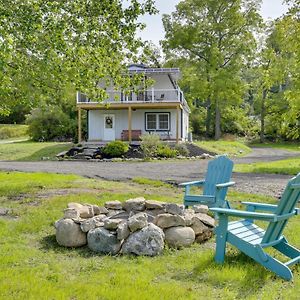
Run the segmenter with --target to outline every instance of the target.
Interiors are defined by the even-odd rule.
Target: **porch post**
[[[78,111],[78,143],[81,143],[82,139],[82,135],[81,122],[81,109],[79,106]]]
[[[177,106],[176,113],[176,142],[178,145],[179,141],[179,106]]]
[[[130,144],[132,140],[132,110],[130,105],[128,108],[128,140]]]

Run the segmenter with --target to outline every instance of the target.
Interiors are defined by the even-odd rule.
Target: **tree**
[[[219,139],[221,135],[221,119],[222,113],[226,107],[241,104],[246,87],[241,79],[241,70],[247,59],[255,47],[255,41],[253,32],[260,23],[261,19],[258,13],[258,9],[259,1],[255,0],[241,1],[243,0],[222,0],[218,1],[212,0],[185,0],[178,4],[175,12],[170,15],[163,15],[163,22],[166,33],[165,40],[162,42],[167,58],[180,58],[185,60],[187,64],[191,65],[196,73],[195,79],[200,83],[198,89],[202,99],[205,103],[207,112],[206,121],[206,131],[209,135],[213,114],[215,121],[215,130],[214,128],[215,139]]]
[[[126,65],[137,53],[142,44],[140,39],[135,38],[136,31],[143,26],[138,20],[139,16],[147,13],[154,14],[153,0],[128,0],[125,5],[122,0],[67,0],[63,1],[55,0],[0,0],[0,91],[1,97],[0,110],[1,114],[7,113],[12,101],[31,101],[32,96],[31,91],[40,96],[34,101],[39,101],[44,97],[48,98],[57,97],[57,91],[62,90],[68,85],[72,85],[75,90],[80,90],[90,97],[100,101],[105,97],[105,92],[97,87],[100,80],[113,81],[116,86],[130,86],[130,78],[122,76]]]

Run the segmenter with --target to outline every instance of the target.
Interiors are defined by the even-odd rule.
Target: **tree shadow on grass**
[[[174,279],[182,281],[188,281],[201,282],[211,286],[215,289],[231,289],[238,290],[237,299],[244,299],[252,295],[254,295],[267,284],[268,279],[270,279],[270,272],[265,269],[243,253],[231,255],[226,256],[224,264],[217,264],[212,257],[209,257],[202,262],[195,266],[191,272],[180,273],[173,277]],[[234,269],[236,265],[237,269],[238,273],[241,266],[245,272],[246,269],[246,275],[240,278],[236,278],[238,275]],[[228,280],[218,281],[218,274],[223,272],[228,273]],[[224,275],[219,276],[224,278]]]

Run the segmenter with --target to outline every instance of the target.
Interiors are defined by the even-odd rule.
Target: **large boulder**
[[[185,222],[184,218],[178,215],[174,215],[165,213],[166,214],[161,214],[156,217],[154,223],[161,228],[167,228],[175,226],[185,226]]]
[[[122,249],[122,253],[126,254],[130,254],[130,253],[138,255],[154,256],[159,254],[163,251],[164,245],[164,233],[160,228],[153,224],[150,224],[142,229],[131,234],[123,244]]]
[[[192,223],[191,227],[194,231],[196,235],[202,234],[202,233],[208,229],[208,227],[198,218],[194,216],[192,220]]]
[[[153,209],[163,209],[165,205],[165,203],[154,200],[147,200],[146,199],[145,204],[146,209],[152,210]]]
[[[145,208],[145,198],[143,197],[137,197],[139,198],[130,199],[126,200],[123,204],[123,210],[124,208],[127,212],[132,211],[143,211]]]
[[[75,223],[72,219],[61,219],[55,223],[56,231],[56,239],[58,244],[62,246],[69,247],[79,247],[85,245],[87,242],[87,238],[86,233],[85,233],[81,230],[80,225]]]
[[[90,230],[87,235],[88,246],[91,250],[95,252],[114,255],[118,253],[121,247],[121,241],[117,239],[116,233],[108,230],[102,227],[101,227]]]
[[[206,214],[200,213],[198,213],[193,217],[197,218],[203,223],[208,226],[213,228],[214,226],[215,228],[215,219]]]
[[[146,213],[139,213],[132,216],[128,219],[128,226],[131,232],[134,232],[138,230],[143,228],[148,225],[148,221],[147,220],[148,218]]]
[[[66,208],[64,211],[64,217],[62,218],[67,219],[77,219],[81,216],[80,215],[79,211],[75,208]]]
[[[165,238],[166,242],[170,247],[177,248],[186,247],[191,245],[195,240],[195,234],[192,228],[179,226],[180,227],[172,227],[165,230]]]
[[[184,205],[181,205],[173,203],[168,203],[165,205],[165,209],[166,213],[172,214],[175,215],[183,215],[184,213]]]

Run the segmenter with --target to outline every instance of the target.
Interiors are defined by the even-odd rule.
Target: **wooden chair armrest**
[[[205,180],[200,180],[202,181],[196,181],[181,183],[180,182],[179,186],[187,187],[185,186],[200,186],[204,184],[205,182]]]
[[[277,205],[267,204],[263,203],[249,202],[242,202],[242,204],[246,205],[246,210],[249,211],[263,210],[273,212],[277,207]]]
[[[218,189],[225,188],[232,186],[236,183],[234,182],[225,182],[227,183],[216,184],[216,188]]]

